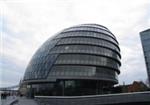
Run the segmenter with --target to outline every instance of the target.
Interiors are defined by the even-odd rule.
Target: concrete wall
[[[139,105],[150,105],[150,92],[138,92],[134,93],[130,93],[118,94],[100,95],[84,96],[37,96],[34,98],[38,101],[39,105],[134,105],[132,104]]]

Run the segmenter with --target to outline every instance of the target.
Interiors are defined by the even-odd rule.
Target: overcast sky
[[[26,67],[32,56],[42,43],[46,41],[50,37],[51,37],[63,29],[71,26],[80,24],[85,23],[95,23],[103,25],[109,28],[112,33],[116,36],[120,44],[122,58],[121,60],[122,64],[121,69],[121,73],[119,76],[119,83],[123,85],[123,81],[127,84],[131,83],[135,80],[140,80],[145,81],[147,77],[147,74],[145,66],[139,32],[144,30],[150,27],[150,0],[0,0],[0,24],[1,38],[0,43],[1,47],[0,54],[1,52],[0,61],[0,76],[1,78],[0,87],[9,86],[18,84],[20,79],[23,77]]]

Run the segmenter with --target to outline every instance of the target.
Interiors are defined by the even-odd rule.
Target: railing
[[[4,87],[0,88],[0,91],[7,90],[9,90],[14,89],[19,87],[19,85],[13,85],[15,86]]]

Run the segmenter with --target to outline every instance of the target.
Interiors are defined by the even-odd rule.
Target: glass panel
[[[119,70],[119,63],[116,61],[112,59],[105,57],[99,56],[80,54],[69,54],[65,55],[67,54],[63,54],[58,57],[56,62],[54,63],[57,64],[74,64],[87,65],[91,65],[104,66],[109,67],[114,69]]]
[[[77,31],[77,30],[80,31],[94,31],[106,34],[114,38],[116,37],[110,32],[110,31],[102,29],[99,28],[86,26],[87,27],[83,26],[85,27],[74,27],[68,28],[62,31],[64,32]]]
[[[35,79],[46,78],[48,73],[49,72],[52,65],[56,59],[57,58],[57,54],[48,54],[46,57],[44,56],[40,58],[34,59],[30,64],[29,66],[28,64],[28,67],[26,71],[24,79],[26,80],[29,79]],[[34,64],[31,63],[33,62],[37,62],[35,60],[41,61],[39,62],[38,62]],[[29,77],[28,75],[29,73]]]
[[[100,25],[92,24],[83,24],[79,26],[87,26],[91,27],[100,28],[104,30],[109,30],[105,27]]]
[[[68,45],[71,44],[87,44],[101,46],[109,48],[114,50],[118,52],[119,54],[120,49],[117,47],[118,46],[108,41],[102,40],[103,39],[91,38],[86,38],[80,37],[76,37],[74,38],[65,38],[60,40],[57,44],[57,45],[68,44]]]
[[[49,77],[55,77],[57,78],[62,77],[62,78],[66,76],[69,77],[71,76],[71,78],[78,77],[91,77],[91,79],[94,78],[92,79],[96,78],[99,79],[97,78],[102,79],[113,79],[118,80],[118,75],[116,71],[115,70],[102,67],[85,66],[78,66],[67,65],[63,66],[53,66],[51,71],[49,75]]]
[[[119,57],[117,52],[114,51],[109,49],[96,46],[84,45],[60,45],[62,46],[57,46],[52,49],[51,52],[52,53],[83,53],[87,54],[100,55],[107,56],[115,59],[119,61],[120,63],[120,57]]]
[[[117,45],[118,45],[118,43],[115,39],[111,37],[100,33],[92,32],[88,32],[84,31],[86,32],[81,31],[79,32],[72,32],[62,33],[58,34],[55,38],[57,39],[58,38],[68,37],[72,36],[73,37],[80,36],[89,37],[94,38],[92,37],[97,38],[104,39],[112,42]]]

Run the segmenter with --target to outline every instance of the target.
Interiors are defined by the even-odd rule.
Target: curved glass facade
[[[115,36],[105,27],[100,25],[94,24],[84,24],[65,29],[52,38],[47,40],[37,51],[32,58],[26,70],[24,77],[24,83],[25,83],[34,87],[35,94],[41,94],[41,88],[49,92],[42,95],[79,95],[98,94],[107,93],[110,87],[119,82],[118,81],[118,75],[120,72],[119,68],[121,65],[120,58],[121,60],[120,49],[118,43]],[[79,92],[83,89],[86,91]],[[70,86],[67,92],[66,89]],[[72,91],[72,94],[68,94]],[[43,84],[43,86],[40,85]],[[90,85],[93,84],[93,86]]]

